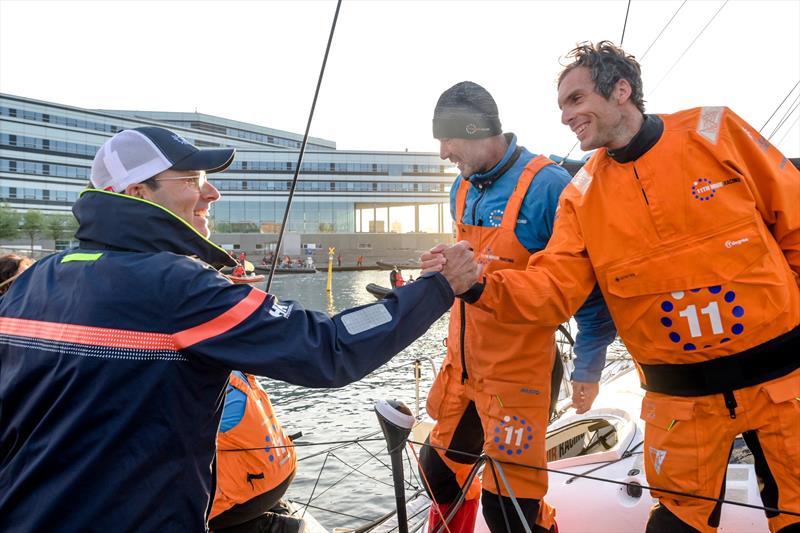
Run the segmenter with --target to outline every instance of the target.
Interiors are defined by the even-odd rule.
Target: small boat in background
[[[390,293],[392,289],[374,283],[370,283],[366,285],[366,290],[372,294],[377,299],[382,299],[386,297],[386,295]]]

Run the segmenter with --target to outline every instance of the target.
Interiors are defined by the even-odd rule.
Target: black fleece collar
[[[512,133],[505,133],[504,136],[507,142],[508,146],[507,150],[503,158],[491,169],[485,173],[477,173],[467,178],[471,184],[479,189],[483,189],[490,186],[502,176],[515,164],[522,152],[522,147],[517,145],[516,136]]]
[[[662,119],[656,115],[645,114],[643,123],[640,129],[627,145],[619,149],[613,150],[607,150],[609,156],[619,163],[625,163],[636,160],[644,154],[657,143],[663,133],[664,125]]]

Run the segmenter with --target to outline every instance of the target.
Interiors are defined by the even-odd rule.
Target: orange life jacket
[[[633,162],[617,163],[604,149],[598,150],[562,193],[552,238],[543,252],[532,257],[525,276],[494,274],[476,305],[484,309],[495,309],[498,319],[556,324],[581,305],[597,280],[624,343],[636,361],[644,365],[668,365],[706,362],[745,351],[788,333],[800,324],[800,200],[800,174],[786,158],[749,125],[725,107],[691,109],[662,117],[665,130],[656,144]]]
[[[240,379],[235,373],[231,373],[230,385],[245,394],[247,399],[243,417],[237,425],[227,431],[218,433],[217,446],[217,486],[210,519],[236,505],[244,503],[276,487],[292,475],[296,467],[296,453],[274,414],[268,395],[257,382],[254,376],[245,374],[247,381]]]
[[[467,308],[460,299],[452,306],[449,326],[447,354],[445,364],[449,363],[460,369],[462,378],[479,379],[486,377],[500,379],[525,376],[527,382],[533,373],[538,376],[537,382],[549,383],[554,353],[554,328],[504,323],[500,323],[488,312],[472,307]],[[467,192],[471,186],[468,180],[461,180],[456,199],[456,218],[457,240],[468,240],[474,249],[477,260],[485,264],[485,274],[504,269],[524,270],[531,254],[517,239],[515,232],[520,207],[531,183],[540,169],[553,162],[543,156],[537,156],[529,162],[520,176],[515,189],[507,202],[500,226],[495,227],[475,226],[461,223],[466,203]],[[541,357],[543,353],[549,356],[549,365],[531,366],[531,356]]]

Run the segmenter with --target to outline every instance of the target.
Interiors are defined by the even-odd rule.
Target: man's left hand
[[[590,409],[599,392],[599,383],[587,383],[572,381],[572,403],[578,415],[584,413]]]

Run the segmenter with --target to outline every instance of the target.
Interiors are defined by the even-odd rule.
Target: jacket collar
[[[236,261],[230,257],[226,251],[195,230],[191,225],[167,209],[154,203],[127,195],[93,189],[85,189],[73,207],[73,212],[80,225],[75,235],[82,247],[92,249],[105,249],[155,253],[165,251],[188,256],[195,256],[216,268],[236,265]]]
[[[521,154],[522,148],[517,146],[517,137],[512,133],[503,134],[508,144],[508,147],[502,159],[493,167],[485,173],[476,173],[466,178],[471,184],[479,189],[483,189],[489,186],[506,173],[510,167],[514,165]]]
[[[636,160],[643,155],[658,142],[663,132],[664,126],[662,119],[656,115],[645,114],[641,128],[626,146],[615,150],[608,150],[608,155],[614,159],[617,163],[625,163]]]

